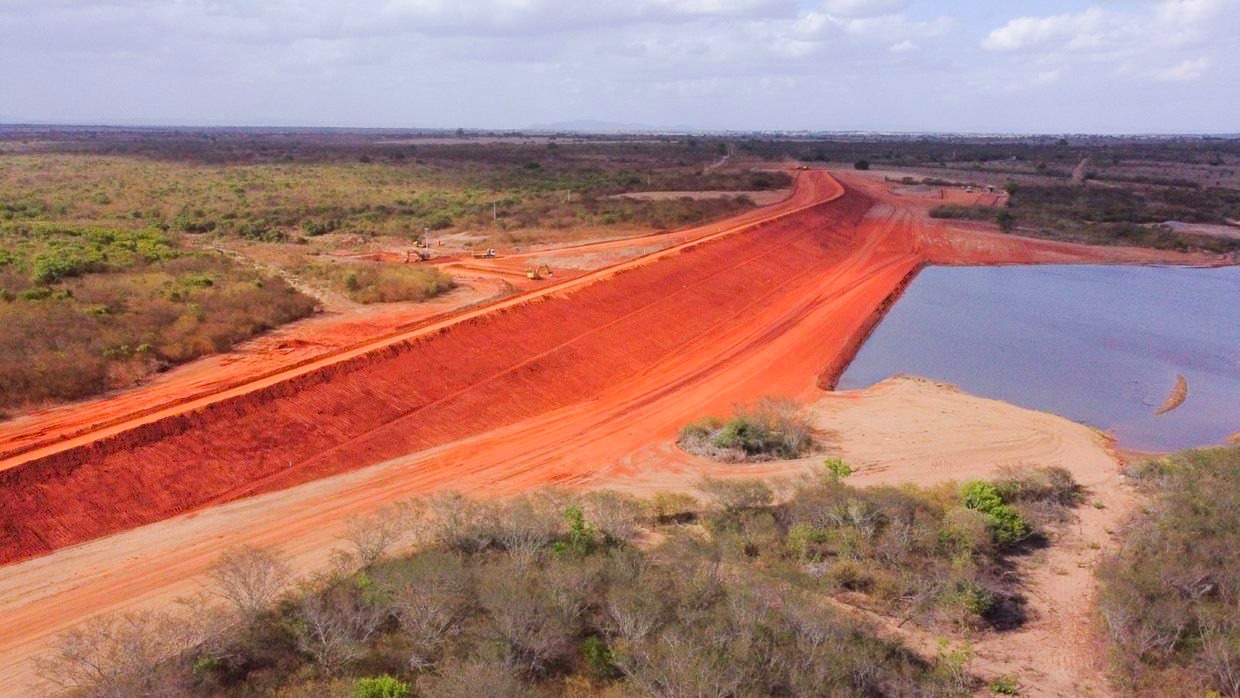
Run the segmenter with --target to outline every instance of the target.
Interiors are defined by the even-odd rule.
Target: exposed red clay
[[[229,388],[114,417],[100,427],[41,431],[38,420],[28,421],[0,445],[0,563],[10,563],[196,509],[276,490],[455,442],[579,404],[642,405],[671,398],[688,383],[727,377],[733,359],[778,346],[787,348],[757,382],[737,376],[713,399],[699,390],[690,408],[726,407],[726,402],[772,392],[807,397],[835,380],[881,315],[923,264],[996,264],[1034,262],[1106,262],[1211,261],[1139,250],[1086,248],[929,223],[874,182],[850,178],[844,188],[824,172],[803,173],[791,198],[781,204],[700,229],[685,244],[351,347]],[[522,474],[524,487],[570,480],[590,464],[575,463]],[[659,424],[637,425],[620,440],[657,437],[671,427]],[[525,435],[506,446],[538,450],[538,435]],[[457,462],[435,462],[439,481],[449,480]]]

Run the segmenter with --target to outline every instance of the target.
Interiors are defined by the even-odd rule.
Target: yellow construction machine
[[[553,274],[549,266],[545,264],[543,264],[536,267],[530,267],[526,269],[526,275],[529,280],[540,280],[544,278],[552,276]]]

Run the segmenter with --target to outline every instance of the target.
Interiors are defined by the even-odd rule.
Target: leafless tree
[[[484,549],[492,543],[494,530],[494,512],[491,507],[456,492],[440,492],[426,499],[425,538],[429,541],[462,552],[474,552]]]
[[[562,527],[562,515],[555,499],[542,493],[535,493],[516,497],[493,507],[494,536],[497,542],[516,559],[529,562],[555,541]]]
[[[646,509],[643,503],[634,497],[610,490],[601,490],[588,493],[581,499],[586,520],[596,527],[611,542],[628,542],[636,536],[641,525],[647,516]]]
[[[388,554],[392,547],[399,543],[406,529],[399,512],[394,509],[385,508],[369,516],[355,517],[348,520],[343,538],[352,545],[359,563],[365,567],[373,566]]]
[[[433,698],[477,698],[485,696],[503,696],[507,698],[526,698],[535,695],[521,680],[512,668],[497,662],[475,660],[466,661],[453,661],[444,666],[438,675],[427,675],[418,681],[418,695]]]
[[[209,572],[212,593],[230,602],[247,618],[253,617],[271,605],[287,587],[293,579],[292,569],[272,550],[245,545],[230,548],[224,552]]]
[[[627,678],[645,694],[665,698],[692,698],[710,696],[735,695],[745,679],[739,668],[719,647],[698,637],[692,637],[679,630],[673,630],[643,642],[625,644],[617,654],[616,663]]]
[[[36,673],[50,686],[69,694],[99,698],[127,698],[131,696],[180,696],[187,689],[180,680],[183,675],[172,663],[203,641],[202,626],[172,614],[140,611],[98,617],[59,636],[51,653],[35,660]]]
[[[488,615],[492,632],[503,648],[505,663],[523,673],[538,674],[553,662],[566,656],[571,650],[569,639],[572,629],[546,588],[545,581],[535,570],[513,567],[501,573],[491,575],[481,580],[479,586],[480,600]]]
[[[412,645],[409,663],[414,670],[422,670],[435,662],[443,645],[463,629],[464,623],[474,609],[474,598],[470,573],[461,560],[453,554],[432,552],[420,555],[382,579],[381,584],[390,596],[390,606]]]
[[[365,652],[365,644],[376,631],[385,616],[385,609],[362,598],[354,589],[342,584],[333,584],[324,589],[305,593],[300,600],[297,610],[298,623],[294,627],[299,649],[311,656],[324,673],[332,675]]]

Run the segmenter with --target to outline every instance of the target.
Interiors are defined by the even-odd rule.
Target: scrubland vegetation
[[[347,296],[353,301],[364,304],[427,300],[453,288],[455,284],[452,278],[435,267],[425,267],[397,264],[336,264],[311,262],[296,268],[296,273],[301,277],[325,283],[334,290]]]
[[[681,428],[677,442],[685,451],[723,462],[735,462],[798,458],[810,452],[814,446],[812,423],[803,406],[789,399],[767,397],[751,405],[738,405],[727,421],[711,415]]]
[[[187,250],[168,234],[157,229],[126,230],[95,226],[14,221],[0,223],[0,350],[0,408],[47,401],[80,398],[111,388],[126,386],[162,368],[226,349],[265,330],[314,312],[315,301],[295,291],[282,280],[241,268],[221,255]]]
[[[1231,252],[1240,251],[1240,240],[1179,232],[1160,224],[1167,221],[1222,224],[1229,219],[1240,219],[1240,190],[1217,188],[1185,187],[1122,187],[1088,184],[1023,185],[1016,188],[1009,199],[1009,211],[1024,230],[1033,229],[1048,237],[1098,244],[1116,244],[1188,251]]]
[[[1100,615],[1113,646],[1117,673],[1125,690],[1142,695],[1240,695],[1240,527],[1240,447],[1187,452],[1132,468],[1128,474],[1149,497],[1143,509],[1125,529],[1123,547],[1100,567]]]
[[[1021,623],[1020,598],[1008,558],[1021,552],[1042,530],[1070,517],[1078,489],[1067,474],[1053,469],[1010,474],[993,483],[864,489],[846,486],[838,469],[778,490],[760,481],[704,480],[700,498],[665,493],[647,501],[608,491],[575,495],[541,491],[501,502],[479,501],[446,492],[351,521],[331,569],[299,580],[273,550],[234,548],[217,563],[203,592],[174,612],[110,615],[64,635],[40,664],[40,674],[68,695],[505,696],[538,695],[766,696],[771,695],[965,695],[981,686],[968,672],[969,652],[960,645],[946,645],[931,657],[911,652],[849,609],[860,606],[948,635],[961,628],[1004,628]]]
[[[679,227],[730,214],[754,205],[742,196],[642,201],[613,197],[629,191],[760,190],[790,186],[791,178],[783,172],[702,172],[702,165],[716,157],[714,149],[677,144],[591,145],[388,145],[372,142],[359,146],[344,138],[316,149],[294,142],[273,153],[255,145],[246,150],[228,140],[188,143],[171,134],[151,134],[141,147],[127,148],[125,143],[53,143],[0,154],[0,219],[34,218],[104,224],[116,227],[156,227],[170,231],[269,242],[300,241],[328,234],[416,238],[428,230],[438,234],[462,230],[479,231],[496,240],[524,240],[528,228],[559,229],[581,226]]]

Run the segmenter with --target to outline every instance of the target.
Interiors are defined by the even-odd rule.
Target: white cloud
[[[1207,56],[1195,59],[1187,60],[1172,67],[1154,72],[1153,77],[1157,80],[1162,81],[1183,82],[1199,80],[1211,66],[1212,62]]]
[[[890,46],[889,51],[896,53],[905,53],[915,51],[918,47],[918,45],[910,40],[906,39]]]
[[[912,4],[910,0],[823,0],[823,11],[836,17],[857,18],[871,17],[894,14],[902,11]]]
[[[1099,8],[1093,7],[1079,13],[1072,13],[1043,17],[1022,17],[1014,19],[989,33],[982,43],[983,48],[994,51],[1010,51],[1041,47],[1053,43],[1082,47],[1097,44],[1099,33],[1105,26],[1106,14]]]

